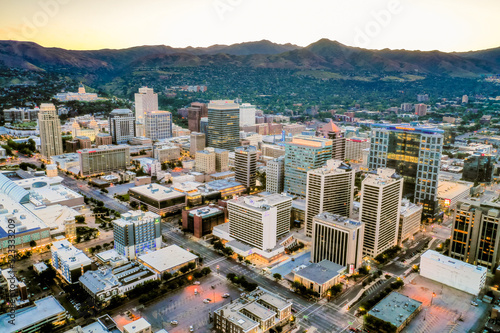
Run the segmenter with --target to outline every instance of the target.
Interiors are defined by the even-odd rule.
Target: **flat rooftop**
[[[487,273],[487,268],[482,266],[475,266],[471,264],[458,260],[442,254],[433,250],[428,250],[423,254],[422,254],[421,258],[426,258],[434,261],[434,262],[443,264],[452,268],[456,271],[473,272],[481,275]]]
[[[160,201],[169,199],[179,197],[185,196],[185,194],[168,187],[155,183],[144,185],[136,187],[131,188],[128,190],[149,198]]]
[[[8,236],[9,224],[9,220],[15,220],[15,231],[16,235],[36,230],[49,229],[49,226],[40,218],[10,196],[0,192],[0,239]]]
[[[327,282],[340,275],[345,268],[345,267],[327,260],[323,260],[318,263],[313,263],[302,269],[296,272],[294,274],[302,277],[321,285]]]
[[[330,139],[322,138],[313,136],[303,135],[298,135],[294,137],[293,137],[292,141],[286,143],[286,145],[292,145],[309,147],[316,148],[322,148],[328,146],[332,146],[332,140]]]
[[[292,203],[292,199],[291,197],[279,194],[271,194],[263,197],[251,195],[249,196],[240,197],[233,199],[229,200],[228,203],[232,203],[241,206],[245,207],[249,209],[254,210],[264,211],[281,203],[288,202]]]
[[[125,331],[125,330],[130,333],[135,332],[141,332],[149,327],[151,327],[150,323],[145,320],[144,318],[140,318],[140,319],[134,321],[128,324],[123,326],[123,330]]]
[[[120,218],[113,221],[113,223],[119,226],[125,226],[135,224],[139,224],[153,220],[157,219],[159,223],[161,217],[157,214],[149,211],[145,212],[138,210],[132,210],[122,214]]]
[[[248,311],[257,317],[263,320],[266,320],[276,315],[275,312],[274,312],[259,304],[255,302],[249,304],[244,307],[245,310]]]
[[[225,179],[220,179],[222,180],[216,180],[209,182],[205,183],[205,184],[208,188],[213,190],[220,191],[231,188],[235,187],[242,186],[242,184],[238,182]]]
[[[153,252],[149,253],[143,255],[138,258],[140,262],[142,262],[149,267],[159,272],[163,272],[175,267],[197,259],[199,257],[189,252],[176,245],[172,245]]]
[[[398,175],[394,169],[386,168],[379,168],[379,169],[371,171],[363,181],[363,184],[378,186],[382,186],[390,184],[395,182],[401,179],[401,175]]]
[[[8,322],[11,319],[9,313],[7,313],[0,315],[0,332],[5,333],[10,333],[19,332],[32,325],[54,316],[65,313],[67,312],[60,303],[52,296],[48,296],[39,300],[35,301],[33,306],[16,310],[14,326]]]
[[[94,153],[108,151],[116,150],[121,149],[130,149],[130,147],[129,145],[125,145],[121,144],[123,145],[100,145],[99,147],[95,148],[91,148],[81,149],[76,152],[80,154],[83,153]]]
[[[373,307],[368,313],[369,314],[377,318],[390,323],[396,327],[400,327],[408,318],[422,306],[422,302],[417,301],[399,293],[394,291],[388,295]]]
[[[58,234],[65,233],[65,225],[66,221],[70,220],[74,220],[76,216],[82,215],[81,213],[70,207],[58,204],[53,205],[49,206],[36,206],[32,203],[23,205],[28,209],[36,216],[46,224],[50,229],[50,234]]]
[[[339,174],[343,174],[346,172],[352,171],[352,167],[342,161],[338,160],[332,160],[327,160],[327,164],[320,168],[307,171],[312,174],[322,175]]]
[[[465,192],[470,190],[473,186],[471,182],[469,186],[469,184],[461,182],[441,181],[440,180],[438,185],[437,192],[437,197],[440,198],[447,199],[451,199]]]
[[[401,203],[400,211],[400,215],[405,216],[409,216],[423,210],[423,206],[410,202],[408,199],[403,199]]]
[[[223,209],[222,209],[217,206],[203,206],[205,207],[201,207],[193,209],[189,212],[189,215],[194,216],[198,216],[204,218],[219,214],[223,214],[224,213]]]
[[[71,266],[89,265],[92,261],[83,252],[72,245],[68,240],[64,239],[64,240],[53,242],[51,248],[52,251],[57,251],[58,257],[63,261],[71,264]]]
[[[318,220],[322,222],[326,222],[330,224],[336,225],[345,229],[350,229],[354,230],[358,228],[362,225],[362,222],[355,220],[336,214],[328,213],[329,212],[324,212],[314,216],[315,220]]]

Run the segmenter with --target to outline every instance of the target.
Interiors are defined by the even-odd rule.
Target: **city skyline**
[[[500,24],[494,15],[500,11],[500,3],[490,0],[485,0],[479,5],[464,1],[446,0],[436,3],[429,0],[402,2],[398,0],[372,1],[357,0],[346,3],[339,1],[323,1],[314,6],[305,6],[303,2],[279,0],[269,3],[258,0],[251,2],[231,0],[198,0],[189,3],[176,0],[167,2],[151,1],[146,4],[125,0],[118,7],[112,1],[104,3],[94,1],[78,2],[63,0],[29,1],[19,4],[1,0],[4,9],[0,15],[0,40],[32,41],[47,47],[58,47],[78,50],[110,48],[125,48],[143,45],[168,45],[174,47],[206,47],[218,44],[228,45],[266,39],[276,43],[291,43],[300,46],[306,46],[322,38],[336,40],[346,45],[374,49],[438,50],[448,52],[486,49],[500,46],[500,38],[488,31],[500,30]],[[416,24],[419,17],[432,24]],[[196,25],[184,25],[187,20],[200,23]],[[137,24],[128,24],[131,18]],[[249,17],[258,18],[252,22]]]

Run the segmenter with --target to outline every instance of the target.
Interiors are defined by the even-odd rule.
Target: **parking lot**
[[[410,283],[406,283],[401,292],[403,294],[423,303],[422,310],[402,332],[423,332],[470,332],[483,315],[487,312],[488,305],[476,300],[474,296],[461,291],[430,280],[417,275]],[[470,304],[473,299],[477,306]]]
[[[200,285],[193,284],[169,294],[155,302],[147,305],[141,309],[131,309],[132,315],[139,317],[143,317],[153,326],[153,330],[165,329],[170,333],[189,332],[189,327],[193,326],[195,333],[206,333],[211,332],[212,325],[209,321],[209,314],[223,305],[233,300],[237,299],[242,291],[229,283],[225,277],[213,273],[208,276],[200,280]],[[132,321],[128,314],[123,313],[113,318],[121,329],[123,325]],[[227,293],[231,297],[223,298],[222,296]],[[174,320],[179,323],[176,325],[170,323]],[[207,303],[203,301],[207,299],[211,300]]]

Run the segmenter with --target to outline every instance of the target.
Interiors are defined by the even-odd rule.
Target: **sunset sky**
[[[238,43],[266,39],[279,43],[290,43],[305,46],[322,38],[336,40],[347,45],[376,49],[389,48],[394,49],[464,51],[500,47],[500,19],[500,1],[496,0],[313,0],[306,1],[288,0],[82,0],[0,0],[0,39],[32,41],[42,45],[74,49],[122,48],[141,45],[155,45],[162,44],[179,47]]]

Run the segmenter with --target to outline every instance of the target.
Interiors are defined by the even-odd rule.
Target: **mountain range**
[[[20,68],[37,71],[44,70],[60,70],[92,72],[108,71],[117,73],[147,67],[234,66],[256,68],[273,68],[297,70],[318,70],[355,75],[362,73],[385,75],[396,73],[458,77],[478,77],[485,74],[500,74],[500,48],[466,52],[416,51],[383,49],[373,50],[347,46],[335,41],[322,39],[305,47],[289,44],[277,44],[266,40],[229,45],[215,45],[204,48],[197,47],[175,48],[163,45],[149,46],[140,46],[123,49],[108,49],[81,51],[58,48],[48,48],[32,42],[10,41],[0,41],[0,63],[12,68]]]

